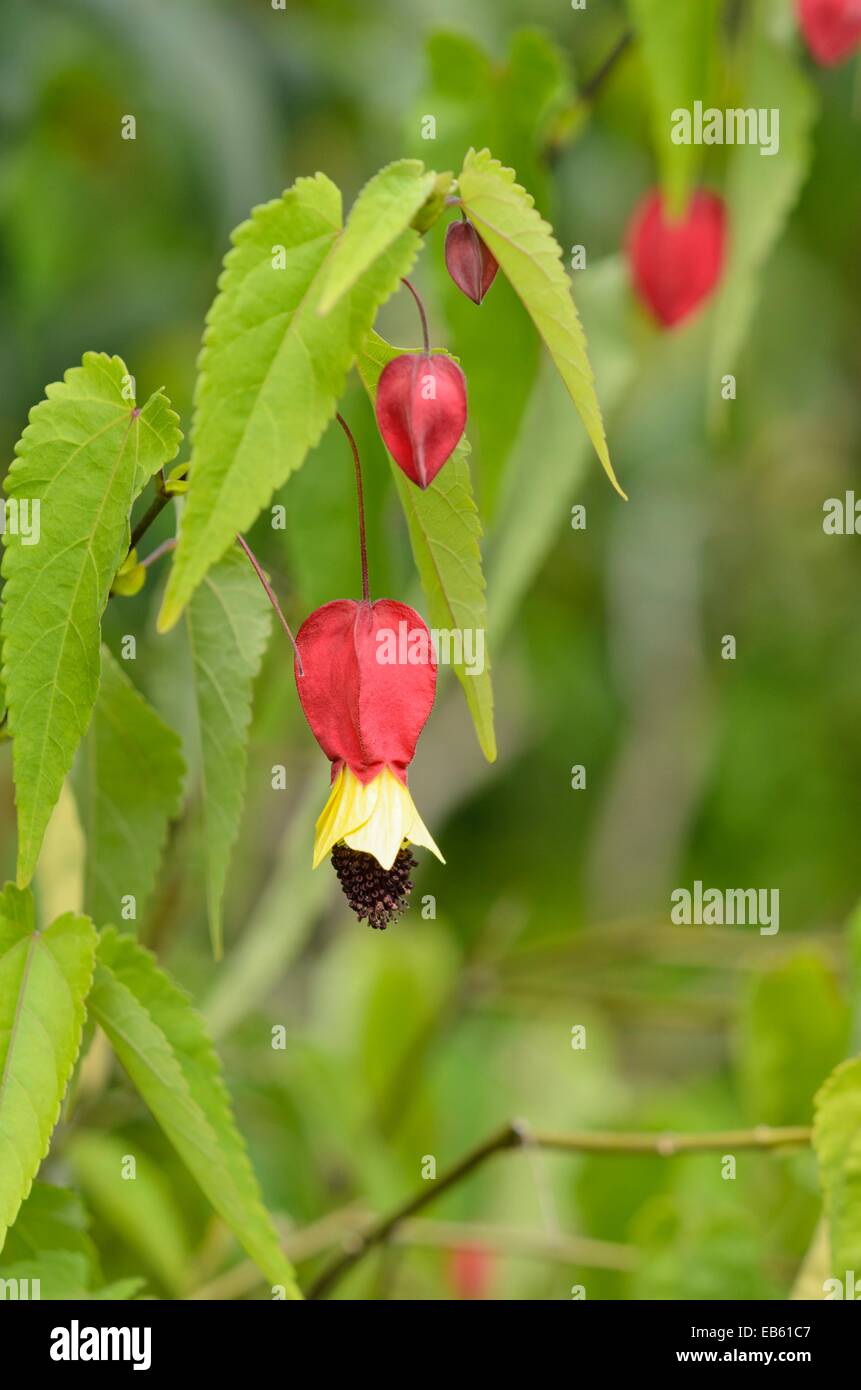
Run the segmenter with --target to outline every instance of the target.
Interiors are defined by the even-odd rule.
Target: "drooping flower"
[[[420,734],[432,708],[436,681],[436,661],[430,634],[421,617],[410,607],[391,599],[373,601],[335,600],[312,612],[295,637],[302,667],[294,663],[299,697],[312,733],[333,766],[330,795],[317,822],[313,858],[315,869],[330,853],[344,893],[359,918],[382,929],[405,909],[412,886],[408,873],[416,865],[408,846],[422,846],[443,858],[416,808],[407,785],[407,773]]]
[[[861,40],[861,0],[797,0],[798,19],[807,47],[816,61],[822,66],[835,66],[842,62],[857,49]]]
[[[712,292],[720,277],[724,261],[726,237],[726,216],[724,202],[714,194],[701,190],[692,195],[686,214],[676,220],[669,218],[659,191],[647,195],[635,210],[628,228],[627,247],[633,281],[638,294],[664,327],[674,326],[694,312]]]

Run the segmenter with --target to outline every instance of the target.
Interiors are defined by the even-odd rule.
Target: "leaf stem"
[[[165,554],[175,549],[177,542],[175,537],[170,537],[164,541],[158,546],[148,555],[140,560],[140,564],[146,569],[150,566]]]
[[[171,499],[170,494],[164,492],[159,484],[154,499],[131,533],[129,549],[134,549],[167,505]]]
[[[634,40],[634,30],[628,29],[621,36],[602,64],[596,70],[582,85],[579,92],[579,101],[584,102],[590,102],[594,99],[619,60]]]
[[[365,514],[363,484],[360,457],[355,439],[341,412],[336,412],[336,418],[346,436],[352,451],[354,463],[357,495],[363,603],[370,604]]]
[[[304,671],[301,656],[296,640],[288,623],[282,612],[278,599],[271,585],[257,559],[244,537],[237,532],[236,538],[237,542],[245,553],[257,575],[278,618],[293,647],[296,659],[298,675],[303,677]]]
[[[414,286],[408,278],[402,276],[402,283],[408,288],[414,299],[418,308],[422,326],[424,350],[425,356],[430,356],[430,350],[428,323],[425,309],[423,301],[420,295]]]
[[[551,163],[555,161],[573,133],[579,129],[579,121],[584,109],[593,103],[620,60],[634,41],[635,35],[633,29],[626,29],[601,64],[582,84],[572,101],[558,113],[545,145],[544,155]]]
[[[521,1122],[509,1121],[482,1143],[470,1151],[437,1180],[424,1186],[422,1190],[352,1241],[350,1248],[325,1267],[307,1293],[307,1299],[320,1299],[370,1250],[388,1240],[401,1224],[469,1175],[497,1153],[519,1148],[547,1149],[572,1153],[596,1153],[631,1156],[642,1155],[669,1157],[684,1153],[721,1152],[743,1149],[773,1150],[785,1146],[810,1144],[812,1129],[800,1126],[777,1128],[761,1126],[746,1130],[683,1134],[605,1132],[533,1133]]]

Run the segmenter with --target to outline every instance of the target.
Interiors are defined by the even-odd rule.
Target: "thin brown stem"
[[[584,111],[593,104],[622,57],[630,49],[635,37],[633,30],[625,30],[600,66],[583,82],[572,102],[561,110],[555,120],[546,143],[544,154],[551,163],[555,161],[574,133],[579,130]]]
[[[419,293],[408,278],[402,276],[402,283],[408,288],[414,299],[418,308],[422,327],[424,350],[426,356],[430,354],[429,334],[427,317],[423,301]]]
[[[353,456],[356,482],[362,582],[362,595],[364,603],[370,603],[367,548],[364,497],[361,464],[357,445],[354,437],[343,416],[338,412],[336,417],[349,442]]]
[[[624,32],[604,61],[592,75],[584,82],[579,91],[579,100],[585,102],[593,101],[619,60],[633,41],[634,37],[633,31],[629,29]]]
[[[495,1155],[507,1150],[528,1147],[572,1153],[597,1153],[629,1156],[642,1155],[669,1157],[684,1153],[725,1152],[740,1149],[774,1150],[781,1147],[810,1144],[812,1130],[801,1126],[778,1128],[759,1126],[753,1129],[694,1134],[628,1133],[607,1132],[532,1133],[525,1125],[509,1122],[488,1139],[468,1153],[443,1175],[378,1222],[324,1269],[306,1295],[310,1299],[321,1299],[370,1250],[389,1239],[401,1224],[465,1178]]]
[[[277,597],[271,585],[250,547],[242,535],[237,533],[236,540],[246,555],[255,571],[279,620],[293,647],[296,659],[298,676],[304,676],[304,671],[302,661],[297,642],[287,621],[283,614]]]
[[[131,534],[130,543],[130,549],[136,548],[139,542],[171,500],[170,495],[164,492],[159,484],[156,495],[148,508],[136,525]]]

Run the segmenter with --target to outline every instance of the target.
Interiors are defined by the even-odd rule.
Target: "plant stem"
[[[237,533],[236,540],[246,555],[255,571],[279,620],[293,647],[296,659],[298,673],[300,677],[304,675],[303,664],[296,640],[288,623],[282,612],[278,599],[260,565],[250,547],[242,535]]]
[[[163,542],[158,546],[147,556],[140,561],[141,565],[146,569],[150,566],[165,554],[175,549],[177,542],[175,537],[170,537]]]
[[[467,1154],[449,1170],[372,1227],[326,1267],[308,1291],[307,1299],[320,1299],[371,1249],[387,1240],[400,1225],[466,1177],[494,1155],[507,1150],[529,1147],[573,1153],[597,1153],[632,1156],[641,1155],[668,1157],[683,1153],[724,1152],[739,1149],[771,1150],[790,1145],[809,1145],[812,1131],[807,1127],[788,1127],[780,1129],[761,1126],[748,1130],[676,1135],[659,1133],[575,1132],[564,1134],[532,1133],[522,1123],[509,1122]]]
[[[418,308],[421,320],[423,336],[424,352],[425,356],[430,355],[429,332],[427,318],[423,301],[421,297],[416,289],[408,278],[402,276],[402,283],[408,288],[414,299]]]
[[[336,417],[348,440],[352,451],[354,463],[357,494],[363,602],[370,603],[367,548],[363,484],[360,457],[355,439],[343,416],[337,411]]]
[[[162,491],[159,485],[156,495],[147,510],[140,519],[131,534],[129,549],[134,549],[148,530],[171,500],[170,495]]]
[[[584,102],[590,102],[594,99],[619,60],[633,41],[634,37],[633,30],[628,29],[622,35],[604,61],[592,75],[581,87],[579,93],[579,101]]]
[[[584,109],[593,103],[620,60],[630,47],[635,37],[634,30],[628,29],[623,33],[607,56],[592,75],[585,80],[573,100],[557,115],[545,146],[544,155],[552,163],[558,156],[561,150],[571,137],[571,133],[579,128],[580,117]]]

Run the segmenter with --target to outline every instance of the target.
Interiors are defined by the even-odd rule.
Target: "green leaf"
[[[716,0],[646,0],[627,0],[631,18],[640,39],[649,82],[654,146],[659,163],[664,200],[675,217],[684,211],[701,158],[702,147],[693,143],[677,144],[672,137],[674,112],[681,108],[692,112],[696,100],[708,107],[720,9]]]
[[[861,903],[857,903],[851,913],[846,925],[849,975],[850,1006],[852,1020],[849,1052],[861,1051]]]
[[[66,1087],[79,1051],[85,1014],[84,1003],[92,980],[96,933],[88,919],[66,914],[42,932],[36,931],[33,896],[9,884],[0,896],[0,1249],[47,1151]]]
[[[845,1054],[849,1030],[849,1013],[832,970],[817,954],[801,951],[756,978],[741,1019],[739,1038],[740,1075],[748,1113],[753,1121],[775,1126],[811,1123],[814,1094],[830,1071]]]
[[[88,1297],[89,1266],[85,1256],[71,1251],[57,1250],[38,1254],[35,1258],[16,1262],[0,1269],[0,1280],[16,1282],[22,1299],[48,1301],[84,1300]]]
[[[259,672],[271,629],[271,608],[256,575],[244,555],[234,549],[209,571],[185,611],[192,660],[201,750],[201,779],[206,867],[206,891],[211,938],[216,959],[222,954],[222,900],[230,856],[238,832],[244,797],[253,683]]]
[[[861,1058],[855,1058],[839,1065],[817,1094],[813,1141],[819,1162],[831,1239],[831,1268],[835,1277],[842,1279],[848,1271],[861,1269]]]
[[[74,771],[74,790],[87,843],[84,906],[91,917],[100,923],[119,922],[123,897],[135,897],[135,920],[140,921],[154,883],[170,820],[180,812],[185,767],[179,737],[168,727],[137,690],[106,647],[102,648],[102,677],[93,719]]]
[[[83,1131],[75,1134],[65,1150],[74,1173],[92,1211],[115,1232],[140,1261],[173,1296],[181,1296],[184,1290],[188,1251],[183,1219],[168,1182],[153,1159],[129,1140],[113,1134]],[[128,1156],[135,1159],[134,1177],[128,1176],[125,1171]]]
[[[292,1267],[280,1248],[277,1234],[263,1205],[258,1186],[235,1121],[219,1063],[202,1020],[183,991],[158,966],[153,956],[131,939],[109,929],[101,935],[89,1009],[106,1034],[125,1070],[209,1201],[273,1285],[283,1285],[288,1298],[300,1298]]]
[[[548,223],[539,214],[530,195],[515,182],[514,170],[504,168],[486,149],[478,153],[470,149],[458,180],[460,195],[466,211],[525,306],[544,341],[582,419],[599,458],[615,489],[624,497],[611,463],[584,335],[561,259],[561,250]]]
[[[46,398],[31,413],[4,486],[10,499],[40,502],[39,544],[25,545],[23,536],[6,533],[2,626],[4,675],[14,749],[13,761],[18,817],[18,882],[23,888],[32,876],[44,832],[78,744],[88,726],[98,690],[100,666],[100,623],[113,579],[128,550],[130,507],[145,479],[175,456],[181,439],[176,418],[163,394],[155,393],[139,413],[129,395],[130,380],[121,359],[88,352],[81,367],[68,370],[63,381],[47,387]]]
[[[385,166],[362,189],[353,206],[345,227],[328,261],[317,313],[327,314],[368,268],[406,230],[433,190],[437,176],[417,160],[403,159]]]
[[[341,229],[341,195],[332,182],[320,174],[300,180],[281,198],[260,207],[236,230],[207,322],[196,393],[190,483],[173,564],[159,621],[160,631],[171,627],[208,569],[228,550],[236,534],[250,525],[274,493],[301,464],[333,416],[349,370],[378,309],[411,268],[421,239],[410,227],[401,232],[324,318],[316,311]]]
[[[90,1263],[97,1264],[96,1249],[87,1233],[87,1216],[79,1195],[69,1189],[57,1187],[37,1180],[33,1184],[28,1196],[21,1206],[3,1247],[3,1264],[29,1260],[50,1251],[66,1251],[83,1254]]]
[[[445,167],[457,168],[469,145],[492,147],[504,162],[516,168],[542,208],[548,193],[548,168],[542,153],[554,113],[570,96],[567,59],[553,40],[542,29],[524,28],[513,32],[507,57],[501,64],[467,34],[445,31],[433,32],[427,42],[427,78],[418,103],[409,114],[405,134],[419,154],[428,147],[421,137],[422,115],[431,111],[437,119],[434,158]]]
[[[757,145],[735,145],[730,156],[725,192],[729,221],[729,258],[715,307],[710,373],[715,381],[734,370],[753,316],[766,262],[781,234],[807,174],[812,156],[811,132],[816,109],[814,89],[791,54],[774,45],[754,24],[751,31],[747,75],[740,106],[780,110],[780,145],[778,153],[764,157]],[[719,392],[713,392],[714,400],[719,403]]]
[[[496,758],[490,661],[486,648],[488,616],[480,547],[481,525],[473,497],[468,457],[469,447],[465,437],[426,491],[414,486],[391,461],[394,480],[407,522],[412,548],[428,607],[431,628],[479,633],[485,645],[483,671],[471,675],[464,662],[452,664],[462,686],[482,750],[489,762]],[[359,371],[373,401],[380,374],[387,363],[406,350],[393,347],[373,332],[368,335],[359,362]]]

